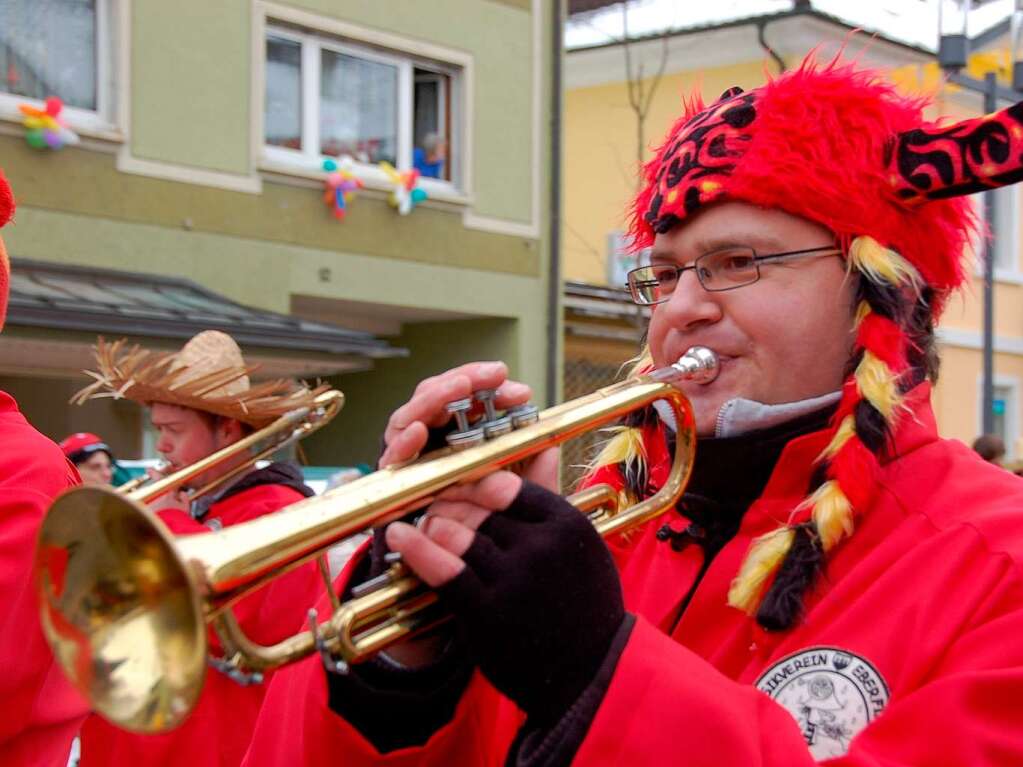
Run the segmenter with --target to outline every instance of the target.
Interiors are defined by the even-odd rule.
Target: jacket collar
[[[793,439],[785,446],[761,498],[781,498],[804,497],[808,490],[810,478],[818,457],[830,441],[833,432],[829,427]],[[882,459],[882,466],[938,439],[937,428],[930,400],[931,394],[931,384],[925,381],[912,389],[904,396],[903,409],[895,430],[892,448]]]

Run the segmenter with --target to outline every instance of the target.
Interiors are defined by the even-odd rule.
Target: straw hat
[[[178,352],[152,352],[135,345],[128,347],[126,338],[108,344],[102,337],[94,348],[98,371],[84,371],[96,381],[74,395],[71,402],[79,405],[91,399],[109,397],[117,399],[126,398],[147,405],[155,402],[176,405],[235,419],[257,428],[265,426],[291,410],[311,406],[315,397],[330,387],[323,385],[313,389],[291,380],[279,379],[250,385],[249,375],[259,366],[246,365],[236,342],[224,332],[208,330],[198,333]]]

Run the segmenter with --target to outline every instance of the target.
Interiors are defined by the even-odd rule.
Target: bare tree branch
[[[565,229],[576,238],[578,245],[589,255],[602,266],[605,266],[605,256],[585,238],[586,237],[565,220]]]
[[[666,25],[661,35],[661,50],[657,70],[648,85],[645,81],[643,64],[641,56],[634,69],[633,62],[632,44],[628,29],[628,0],[622,3],[622,24],[623,30],[622,45],[625,58],[625,73],[628,102],[636,118],[636,151],[637,169],[642,168],[646,149],[645,132],[645,123],[654,97],[666,68],[669,49],[670,24]],[[635,177],[637,191],[642,184],[641,175],[637,172]]]

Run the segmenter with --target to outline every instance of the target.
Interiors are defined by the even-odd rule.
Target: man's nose
[[[658,307],[657,311],[668,313],[671,324],[682,330],[691,330],[707,324],[713,324],[722,318],[722,310],[717,293],[707,291],[700,282],[694,270],[686,270],[679,275],[676,285],[669,299]]]

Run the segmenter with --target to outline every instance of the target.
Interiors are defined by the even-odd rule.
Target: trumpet
[[[242,455],[245,459],[200,487],[188,490],[189,501],[222,487],[240,474],[247,472],[259,461],[267,458],[276,452],[303,439],[333,420],[344,404],[344,393],[334,389],[327,389],[315,397],[311,405],[288,412],[269,425],[214,453],[163,478],[153,478],[146,475],[135,478],[113,489],[114,492],[137,504],[145,505],[174,490],[206,472],[234,461]],[[70,493],[78,493],[81,489],[74,489]]]
[[[117,492],[124,494],[133,492],[157,479],[147,473],[143,474],[128,480],[115,488]],[[163,461],[156,465],[155,470],[158,474],[163,475],[170,467],[170,463]]]
[[[61,495],[49,509],[38,540],[35,573],[43,630],[64,672],[98,712],[120,727],[139,732],[161,732],[179,725],[198,701],[208,661],[207,624],[212,624],[226,653],[215,665],[242,672],[270,670],[317,653],[337,672],[445,619],[436,594],[396,562],[380,577],[357,588],[352,598],[342,604],[330,580],[323,554],[332,544],[425,506],[448,486],[472,482],[661,399],[667,402],[676,416],[676,449],[667,481],[653,497],[621,509],[617,492],[607,484],[592,487],[567,499],[590,517],[603,537],[640,525],[675,505],[688,480],[695,448],[695,429],[691,406],[673,383],[686,379],[708,384],[718,373],[717,355],[703,347],[693,347],[674,365],[633,377],[527,418],[518,427],[466,448],[449,447],[427,455],[408,465],[384,469],[314,498],[305,499],[278,512],[213,533],[176,538],[134,498],[97,487],[80,488]],[[230,607],[242,597],[292,569],[319,556],[331,611],[322,623],[310,609],[309,628],[272,645],[258,645],[243,633]]]

